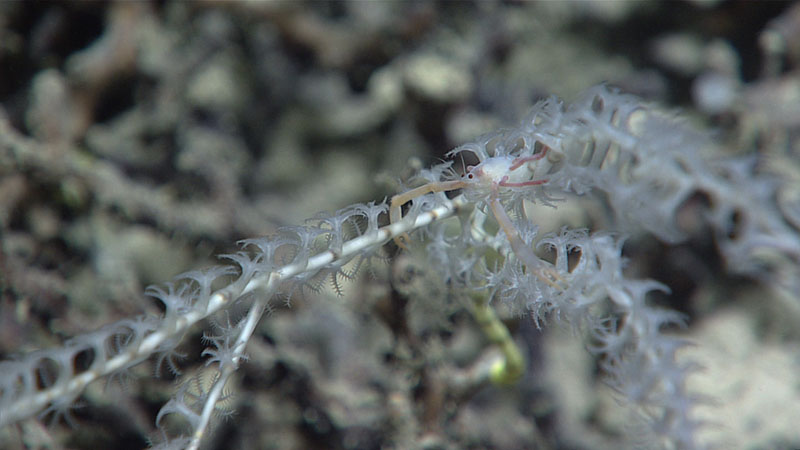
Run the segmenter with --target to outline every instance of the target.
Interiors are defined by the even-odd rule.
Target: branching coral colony
[[[666,327],[683,324],[681,314],[648,306],[647,293],[668,288],[654,281],[630,279],[623,274],[622,239],[614,233],[577,230],[538,232],[537,218],[526,215],[525,201],[557,207],[571,195],[599,193],[614,211],[619,229],[637,227],[671,243],[683,237],[675,223],[676,211],[690,195],[701,192],[711,199],[708,219],[716,232],[721,250],[735,269],[753,273],[766,270],[758,256],[765,249],[775,250],[795,265],[800,258],[800,237],[772,201],[777,183],[753,172],[754,161],[711,162],[702,156],[710,145],[704,135],[634,97],[598,85],[567,106],[555,98],[538,103],[517,127],[492,132],[450,152],[452,159],[467,163],[462,174],[450,161],[420,172],[413,181],[420,186],[394,197],[390,204],[357,204],[311,220],[307,226],[286,227],[273,236],[242,240],[240,252],[220,256],[231,264],[183,274],[167,284],[148,288],[146,294],[164,303],[164,315],[129,318],[72,339],[59,348],[42,350],[0,363],[0,428],[37,416],[68,414],[68,408],[91,381],[125,370],[155,355],[169,365],[185,332],[201,320],[223,313],[225,326],[216,328],[202,353],[216,372],[210,387],[200,389],[188,380],[159,412],[156,423],[161,428],[168,416],[182,417],[188,427],[183,435],[165,438],[165,444],[196,449],[207,435],[218,404],[227,396],[225,385],[245,359],[247,344],[273,297],[317,286],[328,278],[338,287],[394,238],[401,247],[421,247],[448,287],[474,300],[477,322],[503,350],[487,371],[487,377],[499,383],[516,380],[524,367],[521,357],[490,307],[501,302],[530,315],[538,327],[547,321],[564,322],[585,334],[589,351],[598,356],[607,383],[648,422],[651,441],[674,448],[701,448],[696,432],[701,423],[692,416],[697,397],[686,391],[686,381],[696,365],[675,358],[685,340],[664,334]],[[232,321],[225,311],[237,303],[248,311],[240,321]]]

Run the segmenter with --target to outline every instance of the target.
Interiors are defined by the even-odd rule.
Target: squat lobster
[[[545,158],[550,147],[543,146],[540,152],[525,156],[504,155],[486,156],[479,164],[466,166],[466,171],[459,179],[453,180],[431,182],[392,197],[390,205],[390,222],[395,223],[402,219],[402,206],[408,202],[425,194],[463,189],[468,197],[483,198],[490,208],[495,219],[505,234],[516,256],[541,279],[554,287],[559,287],[555,282],[562,280],[553,269],[545,265],[522,239],[505,210],[500,199],[503,189],[517,188],[540,185],[546,183],[548,179],[533,179],[535,166],[528,164]],[[402,248],[406,248],[405,242],[411,239],[406,233],[395,238],[395,243]],[[472,152],[480,157],[479,152]],[[450,155],[459,152],[454,150]]]

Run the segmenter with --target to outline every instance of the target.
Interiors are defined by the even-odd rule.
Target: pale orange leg
[[[462,188],[466,186],[466,183],[460,180],[452,181],[432,182],[397,195],[393,196],[390,203],[390,223],[399,222],[402,218],[402,206],[406,203],[420,196],[430,193],[448,191]],[[404,241],[410,241],[410,236],[406,233],[404,233],[394,238],[394,242],[402,249],[408,249]]]
[[[515,254],[527,267],[530,271],[534,272],[536,276],[554,288],[559,289],[563,289],[556,282],[564,279],[553,269],[544,265],[542,261],[534,254],[532,249],[524,242],[517,231],[499,200],[494,197],[489,204],[495,219],[506,235]]]

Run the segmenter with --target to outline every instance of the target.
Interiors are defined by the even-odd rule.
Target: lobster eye
[[[474,178],[474,174],[473,173],[469,173],[468,175],[467,173],[467,177],[468,179],[472,179]]]

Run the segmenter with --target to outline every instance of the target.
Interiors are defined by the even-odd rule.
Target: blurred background
[[[800,205],[800,5],[789,2],[695,0],[675,2],[608,1],[350,2],[294,1],[0,2],[0,358],[58,344],[74,335],[124,317],[160,310],[141,294],[146,286],[216,262],[215,255],[235,251],[237,240],[260,235],[357,202],[379,201],[403,189],[402,181],[476,135],[515,123],[536,101],[554,94],[567,100],[601,81],[666,106],[712,134],[726,156],[758,155],[764,167],[784,181],[780,204]],[[424,259],[412,255],[389,260],[337,297],[330,292],[294,299],[290,310],[279,299],[248,348],[250,359],[239,371],[229,404],[237,412],[218,426],[207,447],[282,449],[618,448],[631,442],[627,416],[604,386],[578,338],[553,326],[543,331],[511,314],[506,319],[529,358],[527,378],[514,388],[452,386],[453,375],[467,370],[488,345],[468,314],[426,268]],[[719,406],[703,416],[719,425],[708,429],[708,438],[728,448],[797,448],[800,413],[797,293],[782,292],[756,280],[729,275],[699,214],[700,198],[679,221],[691,234],[689,242],[672,247],[634,235],[626,246],[633,276],[658,279],[673,291],[657,301],[690,317],[689,333],[710,376],[697,380],[697,390],[718,400]],[[202,328],[184,339],[183,377],[154,378],[152,365],[142,364],[120,380],[92,384],[73,413],[75,428],[59,420],[48,429],[31,422],[0,432],[3,448],[142,448],[160,439],[154,425],[158,410],[174,391],[176,381],[201,371]],[[603,229],[604,214],[566,209],[547,223]]]

